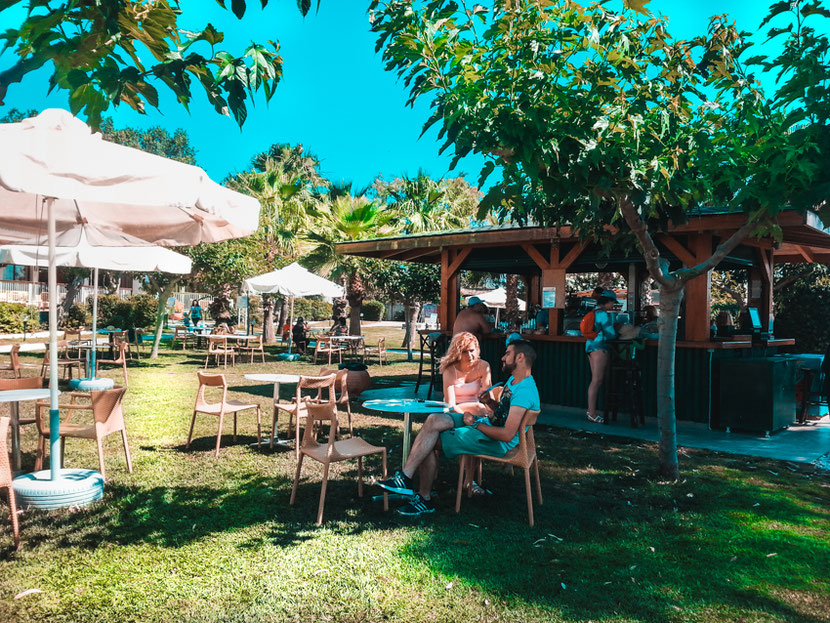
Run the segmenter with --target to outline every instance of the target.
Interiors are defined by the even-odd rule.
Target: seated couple
[[[404,467],[391,478],[376,483],[387,491],[413,496],[409,503],[397,510],[401,515],[414,516],[431,513],[436,509],[430,495],[437,474],[439,446],[450,460],[462,454],[481,454],[502,457],[518,444],[518,430],[526,411],[540,409],[539,393],[531,372],[536,355],[530,343],[521,339],[510,342],[501,360],[503,369],[510,376],[504,387],[499,402],[494,401],[490,394],[491,375],[489,365],[481,359],[478,341],[471,333],[464,332],[455,336],[439,369],[443,374],[445,398],[452,412],[430,414],[416,438]],[[413,479],[417,471],[419,475],[418,490],[414,486]]]

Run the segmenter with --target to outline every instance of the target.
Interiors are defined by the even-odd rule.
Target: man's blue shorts
[[[463,425],[463,414],[451,412],[446,414],[453,419],[454,428],[440,433],[441,444],[444,454],[451,459],[462,454],[481,454],[498,457],[502,457],[518,443],[517,437],[509,442],[503,442],[490,438],[474,427]]]

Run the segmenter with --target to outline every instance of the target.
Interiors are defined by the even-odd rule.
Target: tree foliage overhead
[[[270,41],[265,45],[253,43],[236,54],[223,48],[224,34],[210,23],[195,32],[180,29],[178,21],[184,9],[177,0],[72,0],[59,3],[33,1],[28,3],[26,16],[22,23],[0,34],[5,51],[11,50],[17,58],[13,65],[0,73],[0,106],[10,86],[41,67],[51,65],[50,89],[59,88],[68,92],[70,109],[75,114],[84,113],[91,125],[98,127],[103,111],[122,102],[143,114],[148,106],[159,107],[158,87],[167,87],[186,108],[190,105],[194,84],[200,85],[217,112],[232,115],[241,127],[247,116],[246,100],[261,89],[269,101],[282,75],[282,61],[277,43]],[[237,18],[243,18],[246,8],[246,0],[232,0],[231,9]],[[24,0],[0,0],[0,11],[22,4]],[[311,0],[298,0],[298,7],[304,16],[311,7]],[[225,9],[225,0],[216,0]],[[260,0],[264,8],[269,0]]]

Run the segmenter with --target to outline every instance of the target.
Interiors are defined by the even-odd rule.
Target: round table
[[[267,383],[274,383],[274,388],[273,397],[275,410],[279,399],[279,389],[280,383],[298,383],[300,379],[300,375],[288,374],[279,374],[255,373],[253,374],[245,374],[243,378],[253,381]],[[288,440],[279,440],[277,434],[277,427],[275,427],[271,434],[271,439],[268,440],[272,448],[274,444],[288,447]]]
[[[0,403],[10,403],[11,419],[11,437],[12,467],[13,471],[19,471],[21,459],[20,452],[19,417],[19,402],[47,399],[50,397],[50,391],[47,387],[42,389],[31,389],[9,390],[0,391]]]
[[[412,399],[376,399],[362,402],[363,407],[371,410],[403,414],[404,431],[402,457],[402,466],[406,464],[411,445],[411,413],[445,413],[451,410],[447,402]]]

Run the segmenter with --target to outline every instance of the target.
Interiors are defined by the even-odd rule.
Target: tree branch
[[[617,204],[626,222],[642,247],[645,261],[650,274],[654,280],[664,287],[673,288],[677,285],[674,277],[664,273],[660,265],[660,254],[645,224],[638,213],[636,208],[627,195],[617,196]]]
[[[757,223],[749,221],[735,232],[726,240],[718,246],[713,254],[705,261],[693,267],[682,269],[675,272],[675,276],[685,283],[701,274],[705,273],[714,268],[733,250],[751,234],[753,230],[757,227]]]

